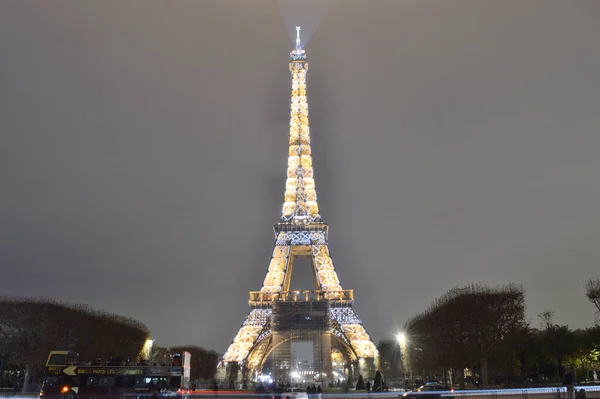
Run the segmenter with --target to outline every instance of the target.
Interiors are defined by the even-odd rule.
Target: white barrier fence
[[[600,385],[595,386],[578,386],[570,398],[565,387],[480,390],[435,391],[423,392],[399,392],[367,393],[363,392],[355,393],[351,391],[347,393],[328,393],[312,395],[308,395],[309,399],[432,399],[600,399]],[[160,399],[261,399],[297,399],[293,397],[286,397],[278,393],[265,393],[259,394],[246,391],[233,392],[229,391],[221,392],[199,390],[183,394],[158,395]],[[151,394],[124,394],[120,395],[102,394],[79,394],[76,399],[150,399]],[[40,399],[39,394],[25,394],[6,392],[0,392],[0,399]]]

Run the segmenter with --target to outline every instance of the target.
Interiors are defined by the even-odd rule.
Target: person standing
[[[563,384],[566,388],[567,399],[575,399],[574,392],[575,377],[573,371],[571,370],[567,370],[563,376]]]

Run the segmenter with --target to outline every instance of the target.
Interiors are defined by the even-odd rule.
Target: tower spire
[[[301,48],[300,39],[300,25],[296,29],[297,34],[296,43],[296,49],[290,53],[289,67],[292,77],[292,84],[289,141],[287,177],[281,221],[299,224],[306,224],[316,222],[322,222],[319,212],[313,174],[309,127],[308,109],[306,91],[306,74],[308,67],[306,60],[306,51]]]
[[[300,33],[301,27],[299,26],[297,26],[296,29],[297,34],[296,39],[296,52],[298,52],[301,50]]]

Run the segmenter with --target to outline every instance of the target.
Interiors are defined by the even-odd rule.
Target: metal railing
[[[250,304],[256,304],[279,301],[298,302],[321,301],[326,301],[353,302],[353,290],[331,291],[324,291],[316,290],[312,291],[308,290],[303,290],[301,291],[291,291],[268,293],[270,292],[251,291],[249,294],[249,300]]]

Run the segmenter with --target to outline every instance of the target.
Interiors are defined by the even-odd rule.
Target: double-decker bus
[[[85,363],[79,361],[78,353],[71,351],[52,351],[49,355],[46,364],[44,378],[40,396],[44,399],[74,399],[78,397],[84,399],[100,399],[107,396],[138,393],[150,393],[155,390],[159,392],[170,392],[174,393],[189,389],[190,379],[190,352],[184,352],[173,357],[171,365],[167,366],[157,366],[144,363],[137,363],[116,361],[106,362],[97,361]]]

